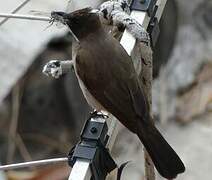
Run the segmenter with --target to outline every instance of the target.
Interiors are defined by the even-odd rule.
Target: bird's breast
[[[80,59],[77,58],[77,55],[79,51],[80,46],[79,46],[75,44],[73,44],[72,51],[72,56],[74,67],[75,73],[77,77],[79,84],[79,85],[86,100],[90,106],[98,111],[106,111],[104,107],[95,99],[89,91],[85,84],[81,78],[79,72],[82,67],[80,67]],[[86,74],[85,70],[82,71]],[[87,69],[88,71],[90,70],[88,69]]]

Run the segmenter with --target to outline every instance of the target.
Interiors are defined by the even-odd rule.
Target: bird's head
[[[79,40],[91,33],[95,33],[101,26],[101,25],[98,14],[96,11],[91,8],[85,8],[80,10],[79,10],[69,13],[53,11],[51,14],[52,20],[63,24],[68,26],[72,32]]]

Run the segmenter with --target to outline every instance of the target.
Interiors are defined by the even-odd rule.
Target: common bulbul
[[[72,58],[76,75],[83,93],[89,105],[98,111],[107,111],[113,115],[127,128],[138,136],[148,152],[158,172],[164,177],[168,179],[173,179],[180,173],[184,172],[185,168],[183,163],[176,153],[163,137],[153,124],[146,99],[143,92],[141,83],[133,65],[131,58],[117,40],[104,30],[100,21],[98,13],[93,11],[91,8],[86,8],[71,13],[57,12],[52,12],[51,15],[54,21],[59,21],[68,26],[74,37],[72,53]]]

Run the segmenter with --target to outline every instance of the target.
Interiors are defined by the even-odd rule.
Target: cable
[[[6,165],[0,166],[0,170],[8,170],[22,168],[31,167],[45,165],[49,164],[53,164],[67,162],[68,160],[68,158],[64,157],[66,158],[57,158],[49,159],[41,160],[26,162],[22,163],[18,163],[9,165]]]
[[[10,13],[15,14],[17,12],[27,4],[30,0],[25,0],[24,2],[19,5],[16,9],[15,9]],[[9,21],[7,20],[11,17],[7,17],[0,22],[0,27],[2,25],[7,21]]]
[[[15,14],[1,13],[0,12],[0,17],[13,18],[21,19],[36,20],[45,21],[49,21],[52,19],[49,17],[39,16],[27,15]]]

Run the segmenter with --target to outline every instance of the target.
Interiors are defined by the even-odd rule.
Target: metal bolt
[[[98,132],[96,131],[98,131],[96,127],[92,127],[90,130],[91,133],[94,134]]]

